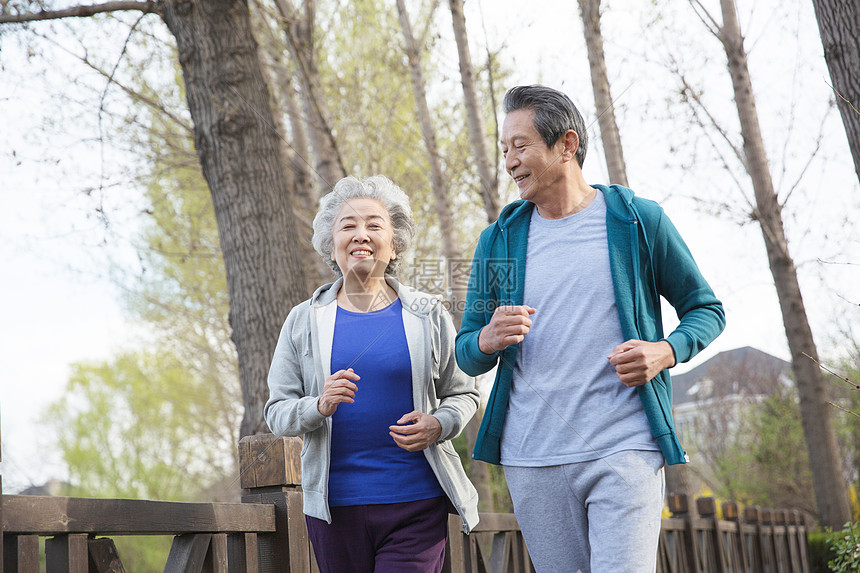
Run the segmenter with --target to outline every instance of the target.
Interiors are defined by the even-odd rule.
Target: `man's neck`
[[[589,185],[582,179],[577,181],[566,186],[558,192],[540,203],[536,203],[536,207],[539,215],[545,219],[560,219],[582,211],[592,203],[598,191]]]

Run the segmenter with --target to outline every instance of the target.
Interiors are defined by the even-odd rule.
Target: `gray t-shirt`
[[[501,445],[501,464],[516,466],[545,466],[594,460],[624,450],[660,450],[651,434],[648,422],[635,388],[627,388],[618,378],[607,357],[623,340],[610,271],[606,226],[606,205],[602,193],[597,192],[595,200],[584,210],[559,220],[543,219],[534,209],[529,229],[525,280],[524,303],[536,309],[530,331],[519,346]]]

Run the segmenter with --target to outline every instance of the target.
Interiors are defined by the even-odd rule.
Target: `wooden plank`
[[[188,534],[175,536],[163,573],[201,573],[211,542],[212,534]]]
[[[713,565],[713,571],[726,571],[729,564],[726,561],[726,550],[720,528],[720,523],[716,511],[716,504],[713,497],[701,497],[696,500],[696,506],[698,514],[707,521],[709,527],[712,531],[712,535],[708,538],[703,536],[707,541],[702,544],[708,548],[707,557],[708,562]]]
[[[9,495],[2,497],[3,528],[6,533],[17,534],[33,533],[46,536],[74,533],[90,533],[108,536],[120,534],[167,535],[204,532],[213,533],[268,532],[275,530],[274,510],[268,505],[248,504],[168,502],[162,501]]]
[[[521,532],[515,532],[511,534],[512,538],[512,542],[515,561],[515,566],[514,571],[517,573],[535,573],[523,536]]]
[[[203,571],[207,573],[228,573],[227,544],[227,534],[213,534],[210,542],[209,549],[205,557],[203,567]]]
[[[466,573],[466,563],[469,541],[463,533],[460,518],[456,515],[448,515],[448,535],[446,543],[445,558],[443,566],[442,573]]]
[[[266,493],[260,495],[261,504],[274,508],[276,528],[274,532],[260,533],[258,539],[259,571],[263,573],[281,573],[290,571],[290,565],[288,553],[290,548],[289,531],[288,527],[289,521],[288,517],[286,491],[277,493]]]
[[[46,540],[45,544],[46,556],[46,569],[52,573],[89,573],[88,536],[85,534],[68,534],[66,535],[59,535]]]
[[[488,567],[491,560],[492,541],[495,534],[488,532],[482,532],[478,533],[472,533],[468,536],[469,542],[469,552],[466,570],[469,573],[487,573],[491,570]]]
[[[510,538],[504,531],[494,534],[493,538],[490,562],[490,570],[496,573],[508,573],[508,560],[510,552]]]
[[[4,537],[3,554],[4,552],[4,572],[15,573],[38,573],[40,565],[39,552],[39,538],[35,535],[12,535],[6,534]]]
[[[481,513],[479,522],[472,531],[476,533],[486,532],[515,531],[519,531],[520,528],[514,514],[510,513]]]
[[[661,529],[658,546],[658,571],[661,573],[688,573],[693,570],[688,566],[688,557],[684,540],[686,532],[684,520],[671,519],[665,518]],[[680,522],[667,525],[666,521]]]
[[[810,572],[808,549],[808,530],[807,521],[804,516],[799,510],[795,510],[794,515],[797,526],[797,540],[799,551],[800,570],[806,573]]]
[[[257,573],[258,567],[258,560],[257,535],[252,533],[227,534],[227,560],[229,573]]]
[[[735,567],[737,571],[746,572],[749,568],[748,563],[750,562],[748,557],[744,540],[744,524],[737,503],[733,502],[724,502],[722,505],[723,518],[735,524],[737,529],[737,535],[733,540],[734,550],[736,557]]]
[[[108,538],[100,538],[88,540],[88,550],[91,567],[97,573],[125,573],[125,570],[117,551],[114,541]]]
[[[303,509],[303,497],[301,491],[290,491],[286,493],[287,508],[290,572],[297,573],[303,573],[311,569],[311,560],[310,541]]]

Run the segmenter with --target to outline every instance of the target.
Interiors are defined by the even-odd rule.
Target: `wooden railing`
[[[658,550],[658,573],[730,572],[757,573],[809,573],[808,538],[809,527],[806,516],[797,511],[777,511],[748,506],[741,517],[736,502],[722,503],[722,519],[717,518],[715,499],[708,497],[698,498],[694,509],[690,507],[686,496],[669,495],[668,505],[673,517],[663,519]]]
[[[307,532],[302,507],[300,452],[302,440],[262,434],[245,438],[239,443],[242,504],[194,503],[4,495],[0,504],[0,572],[35,573],[39,571],[39,538],[44,536],[47,573],[115,573],[125,571],[111,537],[127,535],[174,535],[173,545],[166,559],[165,572],[255,573],[260,572],[318,573]],[[674,516],[662,520],[657,571],[661,573],[711,573],[724,572],[809,573],[806,521],[796,512],[777,512],[748,507],[741,518],[734,503],[722,504],[723,519],[718,519],[712,498],[700,498],[692,509],[684,496],[670,496],[669,506]],[[449,539],[444,570],[448,573],[531,573],[534,569],[514,515],[485,513],[471,535],[463,534],[458,515],[449,518]]]

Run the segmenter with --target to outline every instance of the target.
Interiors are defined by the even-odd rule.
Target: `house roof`
[[[759,394],[766,393],[768,387],[776,381],[786,381],[792,377],[791,363],[751,347],[744,347],[722,352],[687,372],[672,376],[672,385],[673,403],[677,405],[707,398],[746,394]]]

